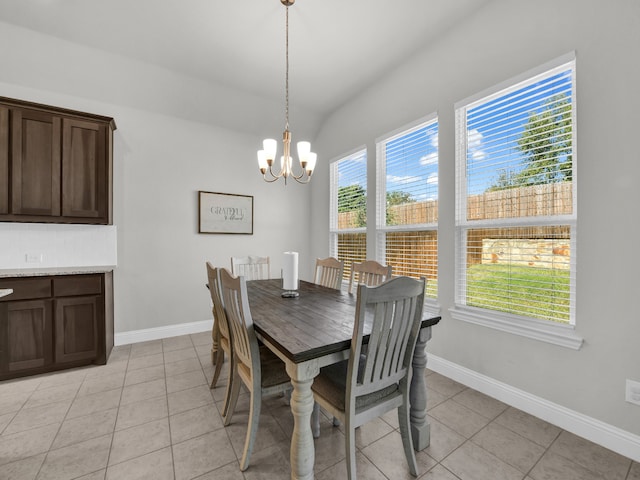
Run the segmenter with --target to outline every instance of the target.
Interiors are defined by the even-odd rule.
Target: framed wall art
[[[211,192],[199,191],[199,233],[220,234],[253,234],[253,196]]]

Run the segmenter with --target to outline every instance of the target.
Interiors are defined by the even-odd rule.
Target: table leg
[[[315,449],[311,426],[311,417],[314,406],[313,394],[311,390],[313,379],[319,372],[318,366],[299,364],[287,364],[287,371],[291,379],[293,387],[290,404],[294,420],[294,428],[291,443],[290,457],[291,467],[291,479],[296,480],[312,480],[314,476]]]
[[[431,326],[420,330],[414,353],[412,363],[413,373],[410,388],[410,419],[412,438],[415,451],[420,451],[429,446],[430,442],[430,426],[427,420],[427,392],[425,379],[424,375],[427,362],[426,351],[426,343],[431,337]]]

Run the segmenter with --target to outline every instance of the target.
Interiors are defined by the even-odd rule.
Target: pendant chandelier
[[[263,149],[257,152],[259,168],[265,182],[274,182],[280,178],[284,178],[285,186],[289,176],[299,183],[309,183],[316,163],[317,155],[310,151],[311,147],[309,142],[303,141],[297,143],[298,157],[302,171],[296,175],[293,170],[292,159],[290,150],[291,146],[291,133],[289,130],[289,20],[288,7],[294,4],[295,0],[280,0],[282,4],[286,7],[286,28],[285,53],[286,63],[285,86],[285,129],[283,133],[283,154],[280,158],[280,172],[274,172],[273,166],[277,151],[277,141],[274,139],[265,139],[263,142]]]

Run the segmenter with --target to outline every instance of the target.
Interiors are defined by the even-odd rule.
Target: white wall
[[[530,1],[496,0],[390,73],[330,117],[315,140],[322,158],[335,158],[360,145],[367,144],[370,170],[375,166],[375,138],[435,111],[439,116],[440,191],[439,232],[439,300],[443,316],[427,349],[438,357],[578,413],[638,435],[640,431],[640,407],[624,402],[625,378],[640,381],[639,349],[640,323],[635,302],[640,296],[640,261],[636,252],[640,229],[638,218],[640,165],[636,145],[640,76],[640,4],[635,0],[550,0]],[[577,296],[577,331],[586,340],[581,350],[575,351],[452,319],[448,311],[454,304],[454,103],[575,49],[577,57],[577,146],[576,163],[578,183]],[[328,209],[317,214],[311,227],[312,257],[328,254]],[[329,206],[328,166],[320,163],[313,188],[312,204]],[[373,175],[369,174],[369,195],[374,193]]]
[[[272,276],[279,277],[283,251],[300,251],[301,278],[307,278],[314,260],[305,255],[309,239],[309,186],[263,183],[257,167],[256,152],[264,136],[280,135],[282,106],[243,96],[227,88],[206,84],[171,72],[85,48],[8,25],[0,23],[0,43],[12,47],[0,49],[0,95],[114,117],[117,127],[114,136],[114,224],[117,230],[117,266],[114,272],[115,334],[172,325],[211,320],[206,278],[205,261],[229,267],[231,255],[269,255],[272,260]],[[198,190],[254,195],[254,235],[198,235]],[[64,226],[37,226],[45,244],[50,247],[47,257],[64,258],[65,266],[77,266],[81,255],[69,255],[51,246]],[[25,226],[5,223],[0,231],[0,250],[9,245]],[[247,127],[245,131],[217,126],[211,122],[223,122],[234,128],[245,118]],[[192,107],[196,121],[186,120]],[[258,134],[251,130],[266,130]]]
[[[117,230],[115,226],[53,224],[17,223],[0,223],[0,265],[2,270],[13,270],[36,269],[64,267],[70,266],[77,267],[110,267],[117,264]]]

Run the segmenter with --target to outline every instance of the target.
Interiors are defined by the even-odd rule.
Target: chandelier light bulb
[[[265,139],[263,142],[263,147],[265,154],[265,159],[273,161],[276,157],[277,149],[278,147],[276,139]]]

